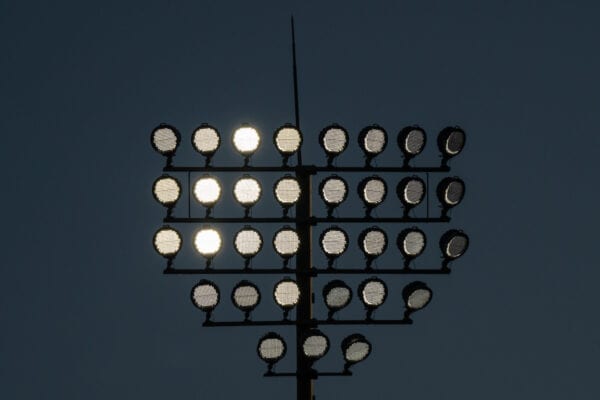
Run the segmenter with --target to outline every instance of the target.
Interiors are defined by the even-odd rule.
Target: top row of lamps
[[[358,142],[366,157],[366,165],[369,166],[372,159],[385,150],[388,140],[386,130],[377,125],[370,125],[361,130],[358,137]],[[333,160],[347,148],[349,139],[347,130],[340,125],[332,124],[322,130],[319,137],[319,141],[327,156],[330,167]],[[400,148],[404,155],[404,166],[408,166],[409,160],[422,152],[426,143],[426,135],[423,128],[416,126],[404,127],[399,133],[397,140]],[[285,124],[276,130],[273,137],[274,144],[282,156],[284,165],[287,165],[288,158],[299,150],[303,140],[301,132],[291,124]],[[206,167],[210,164],[211,157],[215,154],[221,144],[221,138],[217,129],[207,124],[203,124],[194,131],[192,138],[193,147],[206,158]],[[170,159],[175,153],[181,140],[181,136],[178,130],[172,126],[165,124],[161,124],[152,132],[151,141],[155,150]],[[465,144],[466,134],[460,127],[446,127],[438,135],[438,147],[443,156],[442,165],[446,165],[448,160],[461,152]],[[261,137],[256,129],[248,125],[244,124],[234,132],[232,139],[233,145],[238,152],[245,157],[245,165],[248,165],[250,156],[259,148]]]

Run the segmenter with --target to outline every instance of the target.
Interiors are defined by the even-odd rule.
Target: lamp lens
[[[275,139],[276,146],[279,151],[284,154],[292,154],[296,152],[299,148],[302,140],[300,132],[296,128],[290,127],[284,127],[279,130],[276,134]]]
[[[429,302],[431,298],[431,291],[426,289],[417,289],[412,292],[409,296],[407,303],[408,308],[414,310],[418,310],[426,306]]]
[[[333,309],[339,309],[345,307],[349,302],[351,298],[351,293],[348,287],[341,286],[330,288],[330,290],[326,293],[325,301],[328,308]]]
[[[202,255],[206,257],[211,257],[217,254],[221,248],[222,242],[220,234],[214,229],[209,228],[207,229],[203,229],[197,232],[194,242],[197,251]]]
[[[202,154],[213,154],[218,148],[220,144],[220,138],[218,133],[215,129],[211,127],[205,126],[206,127],[201,127],[196,130],[193,135],[192,140],[195,149]]]
[[[218,289],[213,284],[207,283],[203,283],[195,286],[192,293],[192,298],[195,305],[199,308],[203,310],[209,310],[214,309],[217,305],[219,301],[219,296]]]
[[[425,237],[421,232],[417,231],[412,231],[407,233],[403,241],[403,252],[410,256],[416,256],[422,253],[424,249],[425,245]]]
[[[424,194],[425,190],[424,185],[421,181],[416,179],[412,179],[407,182],[404,189],[404,201],[409,204],[414,205],[418,205],[422,201]]]
[[[468,240],[466,236],[458,234],[451,238],[448,242],[446,248],[446,255],[451,258],[456,258],[461,256],[464,252],[468,244]]]
[[[168,177],[160,177],[155,183],[153,188],[153,192],[156,198],[161,204],[166,205],[171,205],[176,203],[179,198],[181,193],[181,189],[179,183],[174,178]]]
[[[328,341],[326,337],[320,334],[318,335],[313,335],[309,336],[304,340],[303,345],[303,351],[305,355],[309,358],[317,359],[324,356],[328,350]]]
[[[410,131],[407,135],[405,139],[405,151],[412,155],[418,155],[423,149],[425,142],[425,135],[423,131],[418,129],[415,129]]]
[[[160,255],[167,256],[172,256],[176,254],[180,250],[182,241],[180,236],[178,232],[173,229],[167,228],[163,228],[158,231],[155,235],[154,240],[154,244],[157,251]]]
[[[291,256],[296,254],[299,248],[300,242],[298,235],[294,230],[288,229],[284,229],[276,233],[274,240],[274,246],[277,253],[282,256]]]
[[[384,251],[386,246],[387,240],[386,236],[384,232],[379,230],[369,230],[364,236],[362,242],[362,247],[364,252],[368,255],[372,256],[376,256],[381,255]]]
[[[384,181],[380,179],[370,179],[364,184],[363,193],[363,199],[367,204],[374,205],[380,204],[384,199],[386,195],[386,186]]]
[[[321,245],[323,250],[327,255],[332,256],[338,256],[342,254],[347,248],[348,240],[346,235],[344,231],[337,229],[328,229],[323,235],[321,241]]]
[[[152,140],[155,147],[160,153],[165,154],[173,153],[176,149],[178,144],[178,138],[176,132],[172,128],[168,127],[160,127],[153,132]]]
[[[243,310],[255,308],[258,303],[261,296],[255,286],[250,285],[240,285],[234,290],[233,297],[235,305],[239,308]]]
[[[255,128],[249,127],[241,127],[235,131],[233,138],[234,145],[238,152],[239,152],[243,155],[248,155],[254,153],[257,149],[260,143],[260,137],[258,133]]]
[[[463,196],[464,192],[464,186],[461,181],[455,180],[457,181],[451,181],[446,188],[444,196],[445,202],[450,205],[454,205],[458,204],[461,200]]]
[[[369,306],[376,307],[381,305],[385,299],[386,295],[386,289],[383,283],[376,281],[368,281],[364,286],[361,293],[362,298],[364,303]]]
[[[370,351],[370,346],[367,342],[361,341],[355,341],[347,347],[344,353],[345,360],[348,362],[355,363],[359,362],[365,359],[369,355]]]
[[[259,199],[261,195],[261,187],[259,183],[256,179],[252,178],[242,178],[235,183],[234,190],[234,195],[236,199],[241,205],[246,206],[252,205],[256,203]]]
[[[455,155],[459,153],[462,149],[464,145],[465,139],[465,132],[458,130],[456,130],[451,132],[446,141],[445,149],[447,153],[451,155]]]
[[[297,180],[293,178],[281,178],[277,183],[275,189],[275,195],[279,203],[283,205],[293,205],[299,200],[300,196],[300,188],[299,184]]]
[[[262,244],[262,240],[261,236],[259,232],[253,229],[243,229],[237,233],[235,238],[234,243],[236,249],[239,254],[246,257],[255,255],[261,250]]]
[[[274,293],[275,299],[278,305],[284,308],[290,308],[295,307],[299,300],[300,292],[298,285],[294,281],[290,281],[286,280],[280,282],[276,285]]]
[[[323,146],[328,153],[332,153],[337,154],[343,152],[346,147],[348,138],[346,133],[343,129],[339,128],[330,128],[324,133],[322,141]]]
[[[347,187],[346,183],[342,180],[338,178],[330,178],[325,181],[322,187],[322,195],[324,200],[327,204],[336,205],[340,204],[345,200],[347,192]]]
[[[386,145],[386,136],[385,132],[381,129],[376,128],[372,128],[367,131],[364,137],[363,142],[363,147],[366,152],[372,154],[377,154],[381,153],[384,149]]]
[[[285,349],[285,343],[279,338],[273,337],[262,339],[259,345],[259,354],[260,358],[267,362],[272,361],[276,361],[280,359],[284,355]]]
[[[194,195],[199,203],[205,206],[211,206],[215,204],[219,199],[221,194],[221,187],[219,183],[215,178],[211,177],[202,177],[195,183],[194,188]]]

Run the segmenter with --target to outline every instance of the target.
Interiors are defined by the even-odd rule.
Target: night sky
[[[598,109],[600,102],[599,4],[591,1],[549,1],[229,2],[149,1],[0,1],[0,130],[4,136],[2,148],[4,229],[0,309],[0,396],[4,399],[290,399],[295,397],[295,380],[262,378],[266,367],[256,354],[257,341],[269,328],[202,328],[203,314],[191,304],[188,293],[199,277],[162,275],[165,262],[153,249],[152,238],[166,212],[152,197],[151,184],[161,174],[165,159],[153,151],[148,137],[161,121],[176,126],[183,135],[175,165],[201,165],[203,159],[191,149],[191,131],[204,121],[218,128],[224,140],[213,164],[242,165],[229,140],[234,129],[245,122],[255,125],[264,139],[252,165],[276,165],[281,161],[270,140],[276,127],[293,120],[289,18],[293,12],[296,22],[301,121],[306,162],[323,165],[326,160],[317,142],[319,130],[335,121],[350,131],[351,143],[337,165],[360,165],[363,159],[355,138],[362,127],[376,122],[387,130],[391,141],[377,165],[398,165],[402,160],[395,140],[399,129],[417,123],[428,132],[428,148],[414,165],[437,165],[435,138],[443,126],[460,125],[468,134],[465,151],[451,162],[452,172],[466,181],[466,197],[447,226],[421,226],[430,237],[426,254],[415,265],[424,268],[439,265],[438,236],[448,228],[464,229],[472,239],[468,253],[453,264],[452,275],[424,278],[434,292],[433,302],[414,316],[414,326],[323,327],[333,346],[316,368],[327,372],[342,368],[340,341],[349,333],[362,332],[374,346],[368,360],[354,367],[354,377],[322,378],[315,382],[317,399],[600,399],[597,377],[600,353],[597,286],[598,164]],[[396,318],[402,314],[401,290],[411,277],[384,277],[391,293],[376,318]],[[212,277],[221,289],[221,301],[214,320],[242,319],[229,300],[230,289],[241,277]],[[281,314],[270,297],[276,276],[253,278],[264,294],[254,319],[279,318]],[[232,251],[232,234],[243,225],[222,226],[225,249],[215,260],[215,268],[242,267],[242,259]],[[198,226],[180,226],[184,242],[175,267],[203,267],[203,260],[193,251],[191,235]],[[338,262],[339,267],[360,268],[364,265],[356,244],[357,235],[369,225],[349,226],[350,250]],[[277,211],[270,187],[281,174],[266,174],[261,177],[265,194],[252,215],[264,216]],[[393,241],[376,267],[393,268],[400,259],[394,238],[406,225],[381,224]],[[244,215],[229,192],[236,173],[222,177],[225,194],[214,215]],[[349,176],[350,196],[338,215],[360,216],[363,212],[354,187],[367,174]],[[253,267],[280,266],[268,242]],[[385,217],[401,211],[393,190],[377,214]],[[331,276],[315,281],[315,314],[325,316],[320,290]],[[343,318],[360,318],[364,313],[356,295]],[[293,351],[275,369],[289,372],[294,366]],[[277,225],[257,225],[269,243]],[[274,329],[292,343],[293,329]],[[382,174],[394,189],[399,175]],[[317,196],[314,213],[324,216],[325,210]],[[325,260],[317,248],[314,264],[323,266]],[[192,203],[192,213],[200,217],[203,208]],[[362,277],[346,279],[354,290]],[[436,199],[431,198],[431,213],[439,213]],[[182,203],[174,214],[187,211]],[[316,236],[327,226],[317,226]]]

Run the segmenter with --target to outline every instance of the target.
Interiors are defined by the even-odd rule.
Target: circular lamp
[[[260,232],[246,225],[244,228],[236,233],[234,240],[234,248],[245,260],[245,266],[248,267],[251,259],[262,249],[263,241]]]
[[[345,363],[345,370],[347,371],[350,366],[354,364],[358,363],[366,359],[369,355],[371,351],[371,344],[363,335],[359,334],[353,334],[343,339],[341,346]]]
[[[197,128],[192,135],[192,144],[195,150],[204,156],[206,159],[205,165],[208,166],[212,157],[218,149],[220,145],[220,136],[218,131],[213,127],[207,124],[203,124]]]
[[[191,292],[191,299],[194,305],[201,310],[207,313],[206,319],[209,320],[211,312],[215,309],[219,302],[220,296],[218,287],[212,282],[208,280],[202,280],[194,286]]]
[[[221,236],[218,231],[212,228],[203,228],[198,231],[195,236],[194,241],[194,245],[199,254],[206,258],[206,263],[207,267],[209,266],[211,261],[214,257],[220,250],[222,246],[222,241]]]
[[[294,280],[288,278],[284,278],[276,284],[274,289],[273,294],[275,301],[284,311],[284,319],[287,319],[287,316],[290,310],[294,308],[298,303],[300,296],[300,290],[297,284]]]
[[[334,313],[346,307],[350,302],[352,298],[352,292],[349,286],[340,280],[333,280],[326,284],[323,289],[322,295],[326,305],[329,310],[329,319],[332,319]]]
[[[289,259],[294,256],[298,252],[300,245],[300,240],[297,232],[290,227],[286,226],[281,229],[275,233],[273,240],[273,245],[275,250],[284,260],[284,266],[287,266]]]
[[[182,241],[179,232],[169,226],[165,225],[156,232],[153,239],[153,244],[156,251],[162,256],[168,259],[170,264],[172,259],[176,256],[180,249]]]
[[[329,341],[327,337],[320,331],[316,329],[311,329],[306,335],[303,340],[302,345],[302,349],[304,356],[313,362],[321,358],[328,352],[329,348]]]
[[[384,231],[376,227],[371,227],[361,232],[358,239],[358,243],[367,260],[367,268],[370,268],[372,261],[379,256],[384,253],[387,247],[387,236]]]
[[[383,281],[374,277],[366,280],[361,283],[358,289],[359,296],[364,305],[367,310],[367,319],[371,319],[371,313],[385,302],[387,295],[387,287]]]
[[[156,151],[164,156],[168,157],[167,165],[169,165],[173,157],[180,142],[181,138],[180,134],[176,128],[166,124],[162,124],[153,130],[151,137],[151,144]]]
[[[366,216],[369,217],[371,213],[372,209],[376,207],[384,201],[387,194],[387,186],[384,180],[377,176],[364,178],[358,185],[358,194],[364,204],[366,211]]]
[[[272,369],[273,365],[282,359],[286,353],[286,346],[285,342],[281,336],[273,332],[269,332],[260,338],[257,348],[257,351],[259,358],[268,364],[269,373]]]
[[[405,319],[408,319],[410,314],[423,308],[428,305],[431,300],[432,296],[432,292],[430,288],[424,283],[419,281],[414,281],[404,287],[402,294],[405,304],[406,308],[405,315]]]
[[[233,139],[233,144],[235,148],[239,153],[245,157],[245,165],[247,165],[250,157],[258,148],[260,144],[260,136],[255,128],[249,126],[245,124],[234,132]]]
[[[404,156],[404,166],[408,168],[409,161],[421,153],[425,147],[426,141],[426,134],[424,130],[417,126],[410,126],[402,129],[398,136],[398,144]]]
[[[289,157],[298,151],[302,143],[302,134],[297,128],[290,124],[286,124],[278,129],[275,133],[274,138],[274,143],[277,149],[283,157],[283,162],[285,166]]]
[[[348,236],[344,230],[336,226],[333,226],[323,231],[319,240],[320,246],[322,250],[326,255],[329,263],[329,267],[332,267],[334,260],[345,252],[348,246]]]
[[[346,149],[348,142],[348,133],[344,128],[336,124],[332,124],[323,129],[320,133],[319,137],[319,141],[328,158],[328,165],[332,164],[334,158],[341,154]]]
[[[234,196],[237,202],[245,208],[245,217],[248,217],[250,209],[253,205],[257,203],[261,196],[262,190],[259,181],[247,175],[245,175],[235,183],[233,191]]]
[[[328,209],[328,217],[331,217],[334,209],[342,203],[346,198],[348,193],[346,181],[337,175],[333,175],[324,179],[319,186],[319,192]]]
[[[437,141],[439,150],[442,154],[442,165],[447,165],[448,160],[460,153],[464,147],[466,140],[465,131],[458,127],[446,127],[439,133]]]
[[[181,194],[181,186],[178,180],[168,175],[163,175],[154,181],[152,193],[155,199],[163,206],[167,207],[168,211],[168,215],[170,216],[172,209],[178,200]]]
[[[288,216],[287,215],[289,208],[296,204],[300,200],[301,191],[300,186],[296,178],[289,175],[287,175],[278,180],[275,184],[274,189],[274,194],[276,199],[283,208],[284,216]]]
[[[387,133],[383,128],[377,125],[366,126],[359,134],[358,142],[366,157],[366,166],[370,166],[371,159],[383,152],[387,144]]]
[[[443,268],[447,268],[449,262],[462,256],[468,248],[469,244],[469,238],[463,231],[452,229],[443,234],[440,240],[440,246],[444,259]]]
[[[426,245],[426,237],[423,231],[415,227],[405,229],[400,232],[397,239],[397,244],[405,261],[404,266],[405,268],[409,268],[410,261],[422,254]]]
[[[465,186],[462,180],[456,177],[447,177],[438,184],[437,191],[438,198],[442,206],[442,217],[446,217],[449,210],[459,204],[463,199],[465,191]]]
[[[235,306],[242,311],[245,312],[245,319],[248,320],[251,311],[254,310],[259,303],[261,298],[260,293],[258,287],[249,281],[243,280],[236,285],[233,290],[231,296],[232,301]]]
[[[422,179],[416,176],[402,178],[397,187],[397,194],[404,207],[404,217],[409,219],[409,211],[421,203],[425,195],[426,190],[425,183]]]
[[[193,192],[195,197],[198,202],[206,208],[206,216],[208,217],[212,209],[217,202],[220,198],[222,192],[220,183],[214,176],[204,175],[196,181],[194,185]]]

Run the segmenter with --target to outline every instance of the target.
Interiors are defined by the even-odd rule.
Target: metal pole
[[[302,162],[301,149],[298,149],[297,156],[298,167],[296,174],[301,191],[301,196],[296,207],[296,229],[300,239],[300,247],[296,259],[296,281],[300,290],[300,297],[296,312],[296,320],[300,323],[296,324],[296,360],[297,400],[313,400],[313,391],[312,368],[302,351],[302,340],[311,327],[307,325],[312,319],[312,299],[313,295],[312,286],[312,277],[307,273],[312,266],[312,226],[310,220],[312,213],[311,175],[307,168],[303,167]],[[293,15],[291,17],[294,100],[295,122],[296,128],[300,131],[299,104],[294,23]]]

